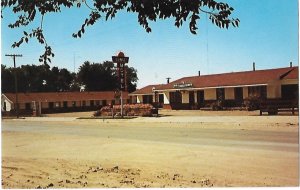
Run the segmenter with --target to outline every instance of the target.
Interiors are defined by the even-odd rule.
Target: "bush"
[[[151,104],[126,104],[124,105],[123,106],[123,115],[130,116],[152,116],[152,112],[151,111],[153,107]],[[119,105],[114,105],[113,107],[109,106],[102,107],[99,112],[99,115],[106,116],[112,116],[112,114],[117,115],[121,113],[121,106]],[[96,112],[95,111],[94,116],[98,116]]]
[[[249,96],[248,98],[244,100],[244,103],[243,103],[247,110],[250,111],[256,110],[259,109],[261,101],[262,101],[260,97],[258,96]]]
[[[212,102],[214,103],[210,104],[211,109],[214,111],[218,111],[223,109],[223,108],[220,104],[219,102]]]

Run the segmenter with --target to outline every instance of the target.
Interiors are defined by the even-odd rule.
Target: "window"
[[[49,104],[48,105],[50,109],[53,109],[54,105],[54,102],[49,102]]]
[[[90,106],[92,106],[93,108],[94,104],[94,100],[90,100]]]
[[[107,104],[106,100],[102,100],[102,106],[106,106]]]
[[[164,95],[163,94],[159,94],[159,103],[164,103]]]
[[[194,98],[195,100],[194,92],[195,91],[189,91],[189,104],[194,104],[195,102],[195,101]]]
[[[235,88],[234,89],[234,96],[236,101],[238,102],[242,102],[243,100],[243,88],[241,87],[237,87]]]
[[[76,101],[72,101],[72,107],[76,107]]]
[[[67,101],[64,101],[63,103],[63,107],[65,108],[69,107],[67,105]]]
[[[25,103],[25,108],[26,110],[30,110],[31,108],[31,103]]]
[[[151,95],[145,95],[141,96],[143,97],[143,103],[145,104],[149,104],[153,102],[152,99],[153,101],[153,96]]]
[[[266,86],[250,86],[252,87],[248,87],[248,96],[250,97],[263,98],[267,98],[267,91]]]
[[[204,104],[204,90],[199,90],[201,91],[197,91],[197,103],[201,106],[205,105]]]
[[[85,107],[86,105],[86,101],[82,101],[82,106]]]
[[[182,96],[180,91],[175,91],[177,92],[170,92],[170,103],[182,103]]]
[[[98,100],[95,101],[97,107],[98,106],[100,105],[100,101]]]

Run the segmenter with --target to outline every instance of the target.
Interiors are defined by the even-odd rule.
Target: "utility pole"
[[[22,57],[22,55],[20,54],[6,54],[5,56],[13,57],[14,66],[15,72],[14,70],[15,85],[16,101],[16,105],[15,110],[16,108],[16,115],[18,119],[19,117],[19,107],[18,98],[18,94],[17,79],[17,73],[16,66],[16,62],[15,58],[18,57]]]

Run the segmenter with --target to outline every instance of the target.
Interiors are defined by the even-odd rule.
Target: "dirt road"
[[[298,161],[299,157],[298,116],[250,117],[195,117],[172,116],[161,118],[139,118],[127,120],[84,120],[51,118],[16,120],[2,120],[2,188],[30,188],[89,187],[193,187],[256,186],[299,186]]]

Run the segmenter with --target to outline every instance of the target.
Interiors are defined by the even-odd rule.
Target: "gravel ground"
[[[232,187],[299,186],[299,130],[298,116],[271,116],[225,115],[220,116],[212,115],[198,115],[198,112],[180,115],[187,112],[176,112],[176,114],[162,117],[140,117],[133,119],[75,119],[79,116],[65,117],[60,116],[17,119],[2,119],[2,188],[99,188],[122,187]]]

